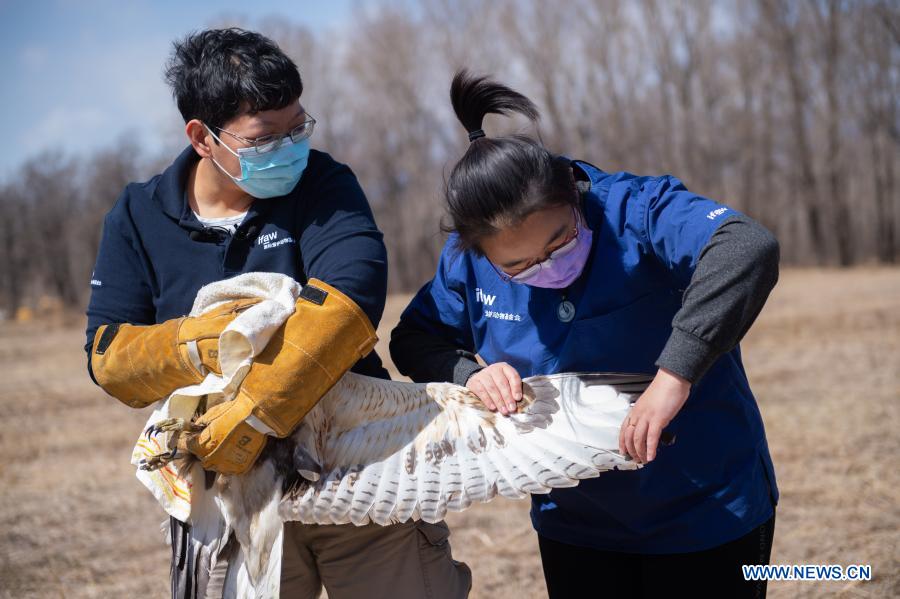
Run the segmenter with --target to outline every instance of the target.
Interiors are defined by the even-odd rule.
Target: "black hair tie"
[[[485,137],[486,135],[483,129],[479,129],[474,131],[469,132],[468,137],[469,141],[471,142],[481,137]]]

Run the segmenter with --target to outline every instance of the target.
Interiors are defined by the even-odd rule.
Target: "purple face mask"
[[[530,267],[509,279],[514,282],[537,287],[550,288],[566,288],[581,274],[591,250],[592,240],[592,230],[584,225],[579,217],[576,227],[576,235],[572,240],[556,250],[544,261]]]

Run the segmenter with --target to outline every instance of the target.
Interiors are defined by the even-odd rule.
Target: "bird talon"
[[[182,432],[185,428],[185,420],[182,418],[169,418],[158,421],[154,425],[154,427],[157,432]]]
[[[153,471],[164,467],[176,458],[177,452],[177,448],[170,451],[154,455],[140,460],[140,470]]]

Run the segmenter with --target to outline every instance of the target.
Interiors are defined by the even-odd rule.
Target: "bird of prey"
[[[195,579],[209,596],[277,596],[282,523],[289,520],[323,525],[373,522],[382,525],[420,518],[431,523],[441,520],[448,511],[459,511],[501,495],[512,499],[571,485],[613,469],[636,469],[642,465],[618,452],[618,432],[632,405],[652,380],[652,374],[566,373],[525,378],[519,409],[507,416],[488,410],[469,389],[449,383],[416,384],[378,379],[347,372],[303,419],[292,435],[283,439],[272,438],[252,469],[241,476],[207,475],[207,485],[196,484],[191,510]],[[192,423],[176,419],[157,422],[144,433],[149,436],[163,435],[170,448],[184,447],[185,436],[199,433]],[[190,454],[177,457],[177,449],[145,462],[144,468],[160,468],[174,456],[178,472],[189,472]]]

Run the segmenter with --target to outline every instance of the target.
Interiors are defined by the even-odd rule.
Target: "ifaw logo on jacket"
[[[293,243],[293,237],[289,236],[279,238],[279,231],[272,231],[258,236],[256,242],[258,246],[262,246],[263,249],[267,250],[286,244]]]
[[[494,319],[518,322],[522,321],[521,314],[496,311],[492,309],[484,309],[483,313],[485,317]],[[481,288],[475,288],[475,299],[476,303],[480,303],[487,307],[492,307],[497,297],[496,295],[488,294],[484,292]]]

